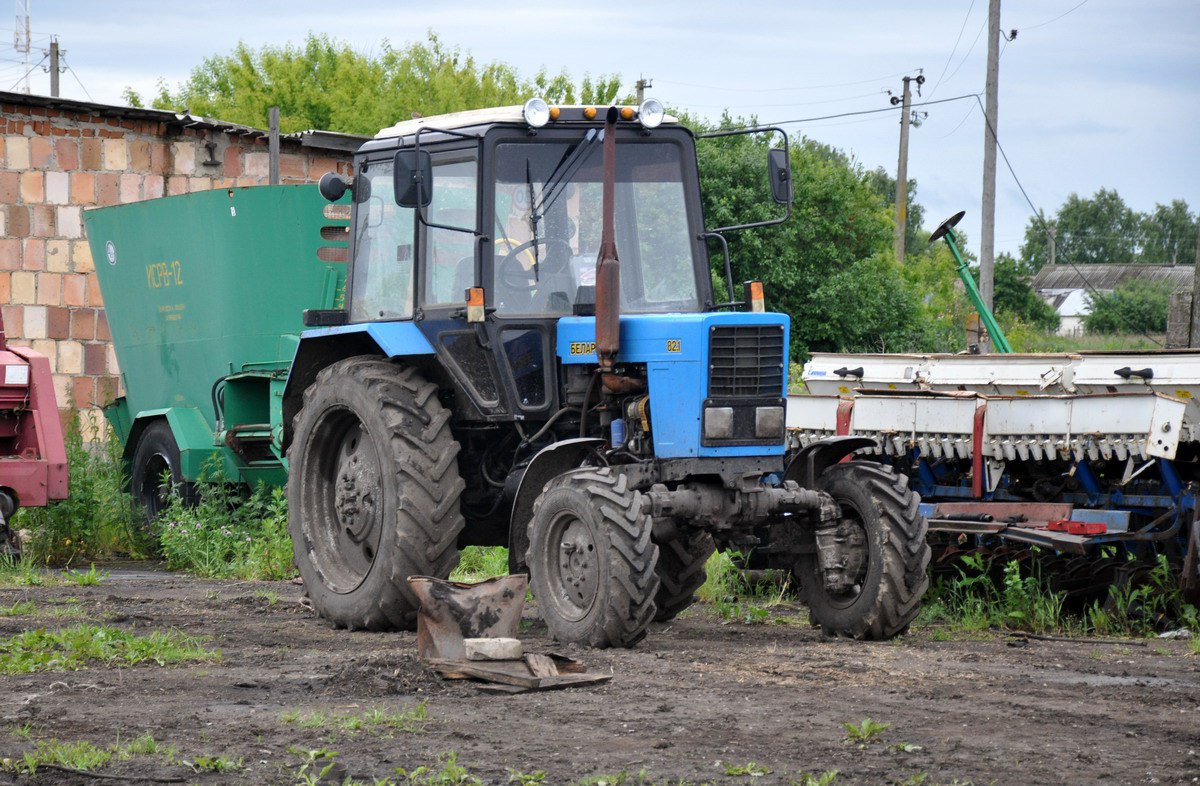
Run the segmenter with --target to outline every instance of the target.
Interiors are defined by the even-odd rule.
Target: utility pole
[[[280,181],[280,111],[278,106],[269,107],[268,151],[269,155],[269,185],[279,185]]]
[[[1049,265],[1052,266],[1056,264],[1056,244],[1057,226],[1052,224],[1049,228]]]
[[[980,259],[980,290],[983,301],[989,310],[993,308],[993,281],[995,220],[996,132],[998,128],[998,70],[1000,27],[1000,0],[989,0],[988,37],[988,54],[986,76],[986,88],[984,136],[984,163],[981,220]],[[981,348],[985,353],[989,347],[984,343]]]
[[[49,53],[50,95],[53,97],[59,97],[60,93],[59,77],[60,71],[60,55],[59,44],[56,38],[51,40]]]
[[[909,129],[911,118],[911,101],[910,82],[916,81],[918,92],[925,79],[920,73],[917,77],[903,76],[902,97],[891,96],[892,105],[902,104],[900,139],[896,187],[896,223],[894,239],[895,256],[898,262],[903,263],[905,254],[905,241],[907,217],[907,166]]]
[[[645,89],[652,87],[652,81],[647,78],[640,78],[636,83],[636,90],[637,104],[640,107],[644,100]]]

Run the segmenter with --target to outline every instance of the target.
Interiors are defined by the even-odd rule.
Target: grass
[[[182,763],[197,773],[222,773],[243,768],[243,759],[234,760],[222,755],[215,756],[203,755],[194,756],[191,761],[184,760]]]
[[[754,762],[749,762],[743,765],[726,764],[724,770],[726,775],[736,777],[762,777],[771,773],[770,769]]]
[[[460,553],[459,564],[451,574],[450,579],[454,581],[467,582],[476,582],[499,576],[509,575],[508,550],[502,547],[465,546]]]
[[[771,621],[781,624],[796,622],[795,618],[772,615],[773,609],[796,602],[789,579],[785,579],[781,584],[765,583],[754,586],[748,584],[738,563],[743,558],[739,552],[717,552],[711,555],[706,564],[706,580],[696,593],[699,599],[709,604],[720,619],[748,624],[761,624]]]
[[[201,647],[199,641],[176,632],[157,632],[142,636],[128,633],[115,628],[88,624],[78,624],[51,632],[41,628],[0,640],[0,674],[17,674],[47,671],[69,671],[95,666],[132,666],[148,662],[161,666],[193,661],[216,661],[221,654]]]
[[[30,600],[16,601],[13,605],[6,607],[0,607],[0,617],[27,616],[33,615],[36,611],[36,603]]]
[[[155,523],[162,553],[169,569],[186,571],[205,578],[237,578],[245,580],[284,580],[295,576],[292,544],[287,529],[287,503],[284,489],[259,486],[247,494],[239,487],[213,480],[212,469],[206,469],[207,475],[193,485],[199,503],[190,506],[177,492]]]
[[[163,753],[173,756],[173,749],[163,750],[150,734],[144,734],[126,743],[117,742],[111,745],[101,747],[87,741],[62,742],[56,739],[37,741],[35,749],[16,756],[0,759],[0,772],[35,775],[40,767],[57,766],[90,772],[101,768],[115,761],[125,761],[137,756],[145,756]]]
[[[1181,626],[1200,633],[1200,611],[1183,600],[1178,580],[1164,556],[1160,556],[1144,582],[1130,586],[1114,586],[1109,589],[1109,603],[1095,601],[1080,613],[1068,613],[1064,607],[1065,593],[1051,591],[1046,579],[1027,563],[1009,561],[998,569],[979,554],[965,555],[955,566],[957,575],[950,579],[936,578],[926,599],[916,625],[932,629],[931,638],[944,641],[962,633],[979,633],[994,629],[1067,636],[1150,636],[1165,628]],[[999,584],[992,578],[998,572],[1000,576]]]
[[[352,734],[363,732],[374,734],[383,734],[389,732],[417,733],[423,730],[427,717],[427,706],[422,702],[412,707],[402,707],[395,712],[376,707],[359,714],[344,714],[316,711],[302,714],[299,710],[291,710],[282,714],[279,719],[286,724],[293,724],[306,729],[333,729]]]
[[[0,588],[49,586],[60,583],[61,579],[58,575],[47,572],[26,555],[16,560],[11,555],[3,554],[0,558]]]
[[[81,428],[78,416],[72,411],[65,437],[70,482],[68,499],[52,502],[44,508],[22,508],[12,520],[13,530],[28,530],[29,536],[22,550],[31,563],[41,565],[66,565],[123,556],[142,559],[152,551],[152,542],[145,532],[132,499],[125,491],[126,480],[121,446],[106,422],[93,412],[86,427]]]

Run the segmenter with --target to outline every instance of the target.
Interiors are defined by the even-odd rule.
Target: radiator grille
[[[784,378],[784,331],[781,325],[741,325],[737,326],[714,326],[710,333],[709,397],[779,397],[782,393]]]

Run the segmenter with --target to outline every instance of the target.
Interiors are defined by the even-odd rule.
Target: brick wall
[[[108,404],[119,392],[119,372],[89,247],[83,232],[82,213],[87,209],[209,189],[267,184],[269,163],[266,139],[248,129],[223,129],[218,126],[185,127],[185,123],[108,116],[88,110],[0,103],[0,302],[10,343],[30,346],[49,357],[57,401],[64,415],[75,407],[86,429],[94,406]],[[303,147],[299,142],[285,139],[281,143],[280,172],[282,183],[312,183],[327,171],[349,172],[349,154]]]

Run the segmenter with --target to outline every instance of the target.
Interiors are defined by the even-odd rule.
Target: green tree
[[[1057,227],[1056,252],[1058,257],[1076,264],[1117,263],[1126,264],[1139,261],[1142,242],[1141,216],[1128,207],[1116,191],[1101,188],[1092,198],[1082,198],[1072,192],[1059,210],[1054,220],[1046,224]],[[1021,259],[1034,273],[1048,262],[1050,238],[1040,222],[1034,219],[1026,229],[1025,242],[1021,248]]]
[[[927,249],[929,232],[924,229],[925,213],[924,208],[916,201],[917,183],[916,179],[909,179],[907,191],[907,209],[905,233],[905,256],[920,253]],[[874,193],[879,195],[894,217],[896,206],[896,180],[884,167],[878,167],[865,173],[864,180]]]
[[[1192,263],[1197,252],[1197,237],[1199,216],[1194,219],[1185,200],[1172,200],[1169,205],[1157,204],[1153,213],[1142,216],[1141,227],[1143,239],[1143,261],[1162,264]]]
[[[1061,321],[1057,311],[1033,290],[1029,283],[1032,274],[1027,265],[1008,254],[1002,253],[995,258],[994,273],[994,305],[997,315],[1005,315],[1017,318],[1045,331],[1057,330]]]
[[[1171,285],[1166,282],[1156,282],[1139,279],[1134,279],[1123,284],[1102,298],[1089,295],[1088,299],[1091,311],[1084,319],[1085,328],[1091,333],[1161,333],[1166,330],[1171,292]]]
[[[728,233],[734,282],[761,278],[766,286],[768,307],[792,315],[792,356],[798,360],[811,351],[930,349],[930,316],[923,303],[923,294],[891,257],[892,218],[882,197],[874,191],[866,176],[842,151],[799,137],[790,146],[794,197],[792,219],[783,225]],[[782,208],[770,199],[766,175],[766,149],[780,140],[766,135],[699,140],[698,145],[706,227],[762,221],[782,215]],[[714,280],[722,298],[724,277],[720,245],[709,244]],[[742,126],[727,116],[725,126]]]
[[[347,44],[325,35],[310,34],[302,45],[265,46],[257,51],[240,42],[229,55],[213,55],[193,70],[188,80],[172,92],[161,82],[152,106],[167,109],[187,109],[193,113],[257,127],[266,125],[269,107],[279,106],[281,131],[288,133],[312,128],[368,135],[415,114],[427,116],[462,110],[520,103],[537,94],[551,101],[609,103],[620,93],[620,79],[617,75],[585,76],[577,88],[566,73],[553,74],[543,71],[525,80],[513,67],[500,62],[483,63],[456,47],[447,46],[431,31],[425,40],[396,48],[385,40],[378,55],[359,54]],[[142,103],[141,97],[127,89],[126,98],[131,104]]]

